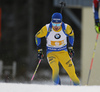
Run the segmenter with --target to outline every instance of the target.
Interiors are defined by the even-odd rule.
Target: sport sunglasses
[[[61,25],[61,23],[52,23],[53,26],[57,26],[57,27]]]

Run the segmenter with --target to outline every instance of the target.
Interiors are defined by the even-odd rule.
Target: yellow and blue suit
[[[60,84],[59,71],[59,61],[63,67],[66,71],[71,79],[75,85],[78,85],[80,82],[75,72],[75,68],[73,63],[68,53],[67,48],[67,36],[69,40],[69,45],[72,46],[73,46],[74,40],[74,33],[70,25],[63,23],[62,24],[61,28],[57,31],[56,31],[52,28],[52,24],[50,23],[51,24],[46,24],[46,25],[42,27],[42,29],[38,32],[37,33],[35,37],[36,45],[39,47],[37,48],[41,48],[41,39],[42,37],[46,37],[47,43],[46,42],[47,50],[47,58],[50,66],[52,70],[52,78],[55,84]]]

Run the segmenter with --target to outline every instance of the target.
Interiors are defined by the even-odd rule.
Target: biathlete
[[[97,33],[100,33],[100,27],[99,14],[98,15],[99,9],[99,4],[100,0],[93,0],[93,8],[94,16],[95,24],[95,28]]]
[[[74,55],[73,45],[74,43],[74,33],[70,25],[67,24],[62,21],[62,14],[60,13],[54,13],[52,16],[51,22],[42,27],[40,31],[35,35],[35,39],[38,50],[38,59],[42,59],[44,55],[43,56],[43,51],[41,47],[41,39],[42,37],[46,37],[46,40],[47,44],[46,42],[47,52],[47,58],[50,66],[52,70],[52,79],[56,85],[57,84],[60,85],[61,83],[59,76],[59,61],[63,67],[66,71],[73,82],[74,85],[79,85],[80,82],[78,77],[77,76],[75,72],[75,68],[73,63],[71,59]],[[69,40],[69,42],[68,51],[67,49],[67,36]]]

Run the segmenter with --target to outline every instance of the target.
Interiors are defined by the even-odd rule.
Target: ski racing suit
[[[52,27],[52,23],[49,23],[42,27],[42,29],[38,32],[37,33],[35,37],[36,45],[39,47],[41,43],[41,39],[42,37],[46,37],[46,41],[47,41],[46,45],[47,49],[47,56],[48,62],[52,70],[52,80],[53,80],[55,84],[62,84],[60,83],[59,72],[59,61],[63,67],[68,74],[71,79],[75,85],[79,85],[80,82],[75,72],[75,68],[73,63],[68,53],[67,48],[67,37],[69,38],[69,42],[71,46],[73,46],[74,40],[74,33],[70,25],[63,23],[62,24],[61,28],[57,31],[55,31]]]
[[[93,9],[95,22],[99,22],[99,13],[98,15],[99,8],[99,4],[100,0],[93,0]]]
[[[93,10],[94,14],[95,26],[95,30],[99,35],[100,33],[100,26],[99,13],[98,15],[99,9],[99,4],[100,0],[93,0]]]

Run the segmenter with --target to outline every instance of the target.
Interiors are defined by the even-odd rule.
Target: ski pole
[[[87,82],[87,86],[88,84],[91,72],[92,67],[95,54],[97,43],[99,34],[97,34],[95,44],[93,54],[92,56],[91,63],[88,76]]]
[[[34,78],[36,73],[39,66],[41,62],[41,59],[40,59],[35,70],[33,75],[31,79],[31,82]]]

